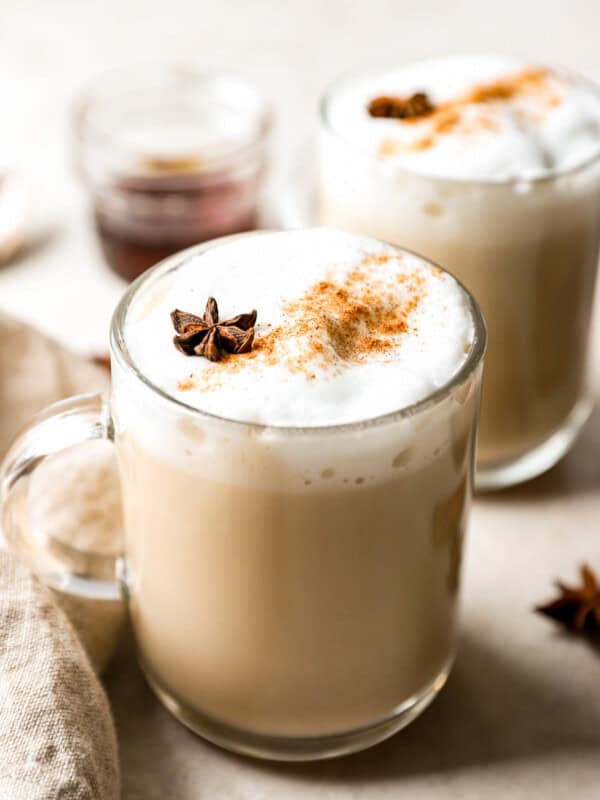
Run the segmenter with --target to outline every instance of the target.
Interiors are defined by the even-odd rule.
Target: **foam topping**
[[[508,58],[478,55],[453,57],[422,62],[383,74],[344,84],[331,95],[327,113],[330,125],[347,139],[365,148],[384,160],[439,177],[466,179],[489,179],[530,178],[575,167],[600,153],[600,94],[587,84],[563,77],[547,68]]]
[[[128,315],[125,332],[128,349],[139,369],[158,387],[187,404],[216,415],[245,422],[302,427],[357,422],[397,410],[421,400],[451,379],[465,360],[475,335],[467,295],[451,276],[418,257],[371,239],[323,227],[301,231],[252,235],[221,244],[194,257],[177,271],[173,279],[163,278],[138,295]],[[251,352],[228,355],[218,362],[181,353],[174,347],[170,313],[175,307],[201,316],[209,295],[218,299],[220,320],[257,308],[254,343]]]

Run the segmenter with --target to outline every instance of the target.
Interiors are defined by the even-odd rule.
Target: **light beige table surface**
[[[558,635],[551,624],[531,613],[531,606],[550,595],[554,576],[573,577],[579,561],[590,560],[600,568],[600,416],[594,416],[579,443],[560,467],[528,486],[476,502],[468,542],[465,577],[463,641],[455,671],[439,699],[415,724],[388,742],[362,755],[311,766],[270,766],[230,756],[196,739],[163,711],[143,683],[130,652],[122,652],[108,677],[121,743],[125,800],[289,800],[304,798],[388,800],[532,798],[536,800],[600,798],[600,655],[589,644]],[[69,160],[67,107],[79,83],[108,66],[158,58],[190,59],[212,68],[232,67],[260,83],[274,101],[281,119],[276,137],[277,175],[282,176],[311,136],[316,99],[322,87],[342,70],[372,61],[392,62],[460,49],[509,49],[539,60],[563,63],[600,80],[600,7],[599,0],[478,2],[474,0],[369,0],[238,0],[234,2],[119,0],[86,3],[77,0],[0,0],[0,163],[11,158],[29,175],[35,190],[34,242],[19,260],[0,270],[0,307],[33,322],[62,341],[74,341],[83,351],[104,350],[109,315],[124,285],[104,268],[97,252]]]

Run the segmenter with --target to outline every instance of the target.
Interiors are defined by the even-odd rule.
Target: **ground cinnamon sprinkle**
[[[475,87],[462,101],[469,103],[483,103],[511,99],[518,94],[529,93],[545,93],[548,88],[548,80],[550,76],[548,70],[543,68],[531,68],[520,72],[514,75]]]
[[[286,313],[294,322],[295,334],[303,340],[305,352],[298,362],[301,369],[304,363],[314,363],[315,359],[356,362],[373,353],[384,353],[397,345],[397,337],[410,329],[409,318],[420,302],[423,280],[421,276],[412,275],[412,285],[408,287],[408,299],[399,304],[397,288],[374,278],[366,282],[364,270],[356,269],[348,274],[342,284],[331,281],[321,281],[302,297],[285,308]],[[369,256],[364,259],[365,266],[390,259],[388,254],[381,256]],[[322,342],[327,341],[331,348],[328,352]]]
[[[265,365],[282,363],[291,373],[301,373],[309,380],[315,379],[318,368],[338,372],[348,365],[359,363],[374,354],[383,359],[397,347],[399,336],[415,330],[415,313],[425,295],[425,277],[417,272],[379,275],[374,267],[402,257],[385,253],[366,255],[360,264],[340,280],[333,278],[318,281],[301,297],[284,305],[284,322],[265,330],[257,330],[252,351],[207,366],[197,378],[202,388],[210,390],[223,371],[236,372],[249,368],[254,361]]]
[[[557,106],[561,101],[552,85],[550,72],[543,68],[530,68],[498,80],[477,86],[464,96],[438,105],[426,117],[410,117],[402,120],[403,124],[417,125],[423,127],[426,133],[417,139],[407,144],[389,137],[383,140],[377,151],[380,157],[392,156],[405,150],[416,151],[428,149],[434,145],[438,137],[450,132],[459,127],[466,134],[472,134],[482,130],[498,130],[500,124],[484,111],[474,119],[465,120],[465,109],[480,104],[484,110],[486,104],[527,96],[534,97],[540,101],[542,109]]]
[[[434,145],[434,136],[427,136],[418,140],[411,145],[410,149],[415,151],[424,150],[428,149]]]
[[[449,108],[445,109],[442,109],[434,121],[434,129],[435,133],[442,134],[452,130],[459,124],[461,117],[457,109]]]

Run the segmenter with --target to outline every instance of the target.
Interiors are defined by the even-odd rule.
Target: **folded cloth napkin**
[[[115,800],[118,796],[118,765],[116,736],[106,696],[73,629],[44,586],[7,553],[0,553],[0,800]]]
[[[0,800],[113,800],[119,793],[116,737],[105,693],[95,673],[101,671],[111,656],[124,619],[124,605],[74,598],[48,589],[9,554],[0,550]],[[113,553],[120,548],[120,506],[114,458],[108,445],[95,443],[59,455],[45,462],[31,481],[31,513],[49,536],[76,549]],[[83,359],[79,359],[24,324],[0,314],[0,458],[15,434],[39,409],[68,395],[105,389],[108,382],[106,374]]]
[[[74,394],[104,390],[108,385],[108,379],[104,371],[84,359],[78,359],[42,334],[21,322],[0,313],[0,454],[4,454],[18,429],[30,421],[32,416],[47,405]]]

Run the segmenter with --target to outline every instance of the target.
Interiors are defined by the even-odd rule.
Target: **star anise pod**
[[[368,113],[373,117],[394,118],[399,119],[414,118],[427,115],[433,112],[435,109],[428,96],[422,92],[418,92],[406,98],[391,96],[378,96],[371,100],[367,107]]]
[[[596,635],[600,634],[600,584],[596,575],[589,565],[585,564],[581,567],[582,584],[578,587],[571,587],[558,580],[556,584],[561,593],[559,597],[549,603],[537,607],[536,611],[550,617],[575,632]]]
[[[171,319],[177,334],[173,340],[176,347],[186,355],[203,356],[212,361],[219,361],[227,354],[235,354],[247,352],[251,349],[254,337],[254,327],[257,316],[256,310],[246,314],[241,314],[219,323],[218,305],[214,297],[209,297],[202,317],[176,309],[171,314]]]

